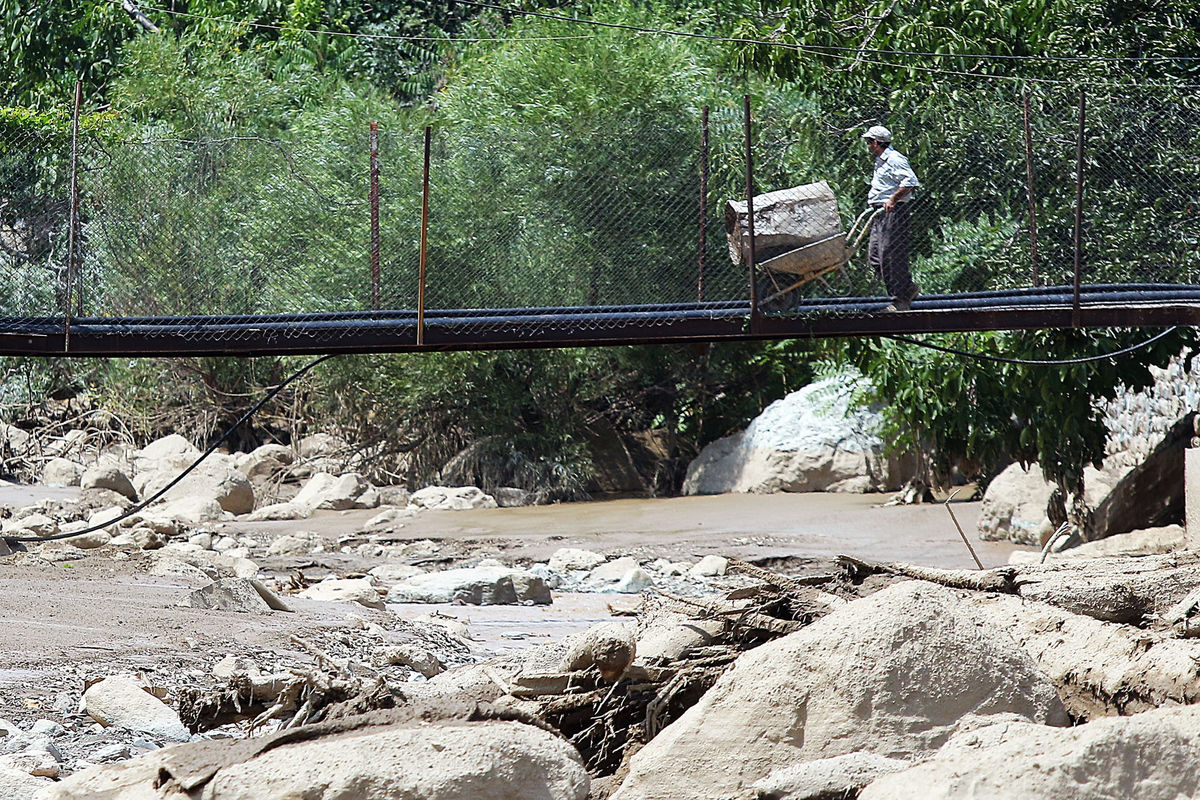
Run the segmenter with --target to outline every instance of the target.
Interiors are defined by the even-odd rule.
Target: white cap
[[[871,139],[883,143],[890,143],[892,140],[892,133],[885,127],[877,125],[871,127],[863,134],[861,138],[866,139]]]

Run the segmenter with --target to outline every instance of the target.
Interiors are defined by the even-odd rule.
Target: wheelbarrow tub
[[[846,238],[842,231],[825,238],[779,254],[760,262],[757,266],[762,269],[793,275],[802,280],[813,280],[844,265],[847,261]]]

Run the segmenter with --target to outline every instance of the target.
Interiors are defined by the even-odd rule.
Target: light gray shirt
[[[906,157],[889,146],[875,160],[874,169],[867,200],[869,206],[876,206],[884,204],[902,186],[917,188],[920,184]],[[908,202],[913,197],[911,193],[898,202]]]

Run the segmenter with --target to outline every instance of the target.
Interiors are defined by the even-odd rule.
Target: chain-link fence
[[[1153,296],[1200,283],[1200,158],[1189,145],[1200,124],[1200,94],[1044,86],[940,84],[936,96],[867,114],[817,102],[792,110],[785,122],[733,105],[685,110],[629,109],[549,126],[439,126],[410,129],[347,128],[317,139],[237,137],[191,140],[142,133],[136,140],[98,131],[74,136],[70,125],[0,127],[0,333],[54,332],[76,326],[114,336],[180,336],[230,349],[300,338],[318,348],[374,329],[400,345],[421,342],[424,333],[453,329],[457,343],[521,340],[696,320],[745,320],[753,313],[801,318],[878,315],[891,298],[868,256],[868,187],[874,163],[860,136],[873,123],[889,126],[921,183],[907,204],[909,269],[921,292],[913,311],[1014,303],[1079,304],[1112,297]],[[747,179],[756,187],[753,221],[746,203]]]

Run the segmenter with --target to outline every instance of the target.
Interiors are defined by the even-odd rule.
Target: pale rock
[[[1046,514],[1048,502],[1054,487],[1044,479],[1040,467],[1033,463],[1028,469],[1019,464],[1011,464],[991,481],[983,497],[977,527],[980,538],[986,540],[1007,540],[1020,544],[1040,545],[1042,537],[1050,524]]]
[[[43,791],[52,791],[55,784],[51,779],[35,777],[21,770],[8,767],[0,767],[0,798],[7,800],[25,800],[33,798]]]
[[[245,514],[254,510],[255,498],[253,486],[244,474],[228,466],[207,460],[166,492],[154,505],[156,511],[161,503],[168,507],[185,500],[203,499],[213,501],[225,512],[232,514]],[[177,470],[156,472],[145,483],[141,491],[148,497],[157,494],[178,477]]]
[[[323,432],[319,432],[302,438],[299,442],[297,448],[300,458],[304,459],[331,458],[342,457],[350,448],[349,444],[343,439],[334,435]]]
[[[559,671],[577,672],[595,668],[605,680],[611,683],[619,680],[633,662],[637,654],[637,631],[635,625],[619,622],[608,622],[595,625],[582,633],[567,638],[563,643],[564,651],[558,666]]]
[[[889,455],[879,433],[883,418],[877,410],[856,406],[855,399],[870,383],[865,379],[839,376],[818,381],[769,405],[745,430],[711,443],[690,463],[682,490],[687,495],[738,492],[759,493],[825,491],[852,492],[881,491],[898,488],[913,470],[906,460]]]
[[[104,489],[116,492],[131,500],[136,500],[138,496],[137,492],[129,478],[123,471],[114,465],[105,463],[100,463],[85,471],[80,480],[81,489]]]
[[[57,521],[43,513],[30,513],[21,517],[4,520],[2,530],[4,534],[16,536],[37,536],[43,538],[56,535],[60,530]]]
[[[104,530],[97,530],[69,537],[59,540],[64,543],[84,550],[102,547],[112,543],[113,537],[110,533]],[[70,533],[72,529],[83,531],[91,527],[90,523],[83,521],[76,521],[62,526],[60,533]]]
[[[202,582],[207,584],[217,577],[219,573],[215,569],[210,574],[199,567],[176,558],[166,557],[168,558],[160,558],[153,563],[149,571],[150,575],[169,577],[182,577],[194,582]]]
[[[189,594],[188,598],[181,604],[195,608],[244,613],[266,614],[272,611],[292,611],[274,592],[259,580],[248,578],[222,578]]]
[[[610,800],[691,800],[696,797],[734,797],[784,764],[796,764],[863,751],[895,758],[927,758],[945,743],[964,716],[1012,712],[1034,721],[1065,725],[1069,721],[1055,687],[1012,639],[990,626],[949,588],[909,580],[847,604],[797,632],[745,652],[701,699],[631,758],[629,776]]]
[[[445,667],[435,654],[428,650],[412,643],[407,643],[402,645],[394,645],[383,648],[378,652],[377,656],[384,664],[408,666],[425,677],[430,678],[444,671]]]
[[[29,731],[30,736],[41,737],[57,738],[66,734],[66,730],[63,725],[53,720],[47,719],[39,719],[34,722]]]
[[[410,494],[406,486],[400,485],[392,485],[390,486],[382,486],[376,487],[380,495],[380,506],[391,506],[403,509],[409,504]]]
[[[365,728],[346,733],[280,744],[242,762],[223,766],[203,788],[203,798],[225,800],[464,800],[471,798],[502,800],[586,800],[590,782],[578,753],[567,741],[537,727],[509,721],[490,720],[481,722],[444,721]],[[141,757],[75,774],[57,784],[38,800],[77,800],[102,797],[106,800],[165,800],[160,788],[164,755],[154,751]]]
[[[1099,718],[1072,728],[1057,728],[1025,722],[1006,722],[957,734],[930,761],[876,779],[863,790],[859,800],[1060,800],[1064,798],[1136,798],[1140,800],[1175,800],[1200,796],[1200,774],[1192,767],[1200,757],[1200,708],[1190,706],[1154,709],[1129,716]]]
[[[522,603],[551,604],[550,591],[543,581],[521,570],[504,567],[476,567],[455,569],[415,576],[395,584],[387,595],[387,603],[443,603],[458,602],[474,605],[497,605]]]
[[[624,574],[615,586],[613,590],[618,593],[630,593],[634,594],[639,593],[654,586],[654,580],[647,572],[639,567],[636,567]]]
[[[115,535],[117,532],[117,525],[113,523],[121,517],[125,512],[120,506],[111,506],[92,513],[88,518],[87,523],[89,527],[109,526],[107,532]]]
[[[755,800],[823,800],[827,798],[856,797],[859,790],[879,777],[906,769],[910,766],[910,762],[865,752],[855,752],[778,769],[752,786]]]
[[[34,777],[56,778],[60,771],[59,761],[49,751],[35,749],[14,753],[0,754],[0,770],[18,770]]]
[[[190,543],[196,545],[202,549],[207,550],[213,549],[214,536],[211,532],[204,531],[191,535],[186,539]]]
[[[399,564],[383,564],[370,569],[367,573],[379,581],[390,582],[405,580],[420,575],[426,574],[425,570],[415,566]]]
[[[238,540],[230,536],[220,536],[215,538],[210,549],[220,553],[229,551],[239,546]]]
[[[371,608],[384,609],[384,602],[369,580],[365,578],[355,578],[353,579],[327,579],[312,585],[298,593],[298,597],[305,599],[335,602],[353,602]]]
[[[272,541],[267,550],[268,556],[302,556],[311,553],[318,540],[315,534],[303,533],[299,535],[285,534]]]
[[[588,571],[604,563],[606,559],[603,555],[588,550],[571,548],[560,548],[551,555],[548,563],[549,569],[561,573],[576,571]]]
[[[378,491],[358,473],[349,473],[339,476],[335,476],[328,473],[321,472],[313,475],[290,502],[296,506],[317,509],[340,510],[370,508],[378,507],[379,499]]]
[[[140,527],[145,527],[167,537],[177,536],[184,531],[178,520],[151,515],[149,516],[142,516],[137,524]]]
[[[106,728],[114,725],[178,741],[187,741],[191,734],[182,723],[177,713],[157,698],[142,689],[140,685],[128,677],[118,675],[109,677],[89,687],[83,694],[83,711]]]
[[[714,555],[706,555],[696,564],[689,571],[690,575],[698,577],[713,577],[725,575],[728,567],[728,559]]]
[[[292,502],[284,502],[264,506],[239,518],[248,521],[281,521],[306,519],[312,516],[313,509],[307,506],[302,506]]]
[[[592,569],[585,578],[585,583],[592,585],[601,585],[618,583],[631,571],[640,567],[636,558],[625,556],[601,564]]]
[[[416,513],[406,508],[400,509],[392,507],[382,511],[368,520],[364,525],[364,529],[368,531],[396,530],[404,526],[402,520],[410,518]]]
[[[42,477],[43,483],[49,486],[63,486],[68,487],[79,486],[85,468],[81,464],[62,458],[52,458],[43,466]]]
[[[696,619],[679,613],[663,612],[652,616],[647,625],[638,635],[636,649],[639,663],[654,665],[667,665],[678,660],[691,650],[712,644],[725,630],[725,624],[722,620]]]
[[[146,527],[138,527],[129,531],[129,536],[138,547],[143,550],[153,550],[161,548],[167,543],[167,538],[158,532]]]
[[[185,468],[193,462],[200,454],[200,450],[185,438],[177,434],[171,434],[150,443],[135,454],[135,468],[138,473],[163,470],[167,471]]]
[[[422,489],[412,494],[409,501],[409,507],[415,510],[465,510],[497,507],[495,499],[478,488],[473,486],[453,487],[431,486]]]
[[[186,524],[197,525],[209,522],[224,521],[230,519],[231,515],[226,512],[216,500],[208,497],[194,495],[175,499],[162,505],[156,505],[153,510],[158,517],[166,517]]]
[[[270,480],[283,472],[294,460],[294,455],[290,448],[276,444],[267,444],[255,449],[237,462],[236,468],[245,475],[252,482],[262,482]]]

